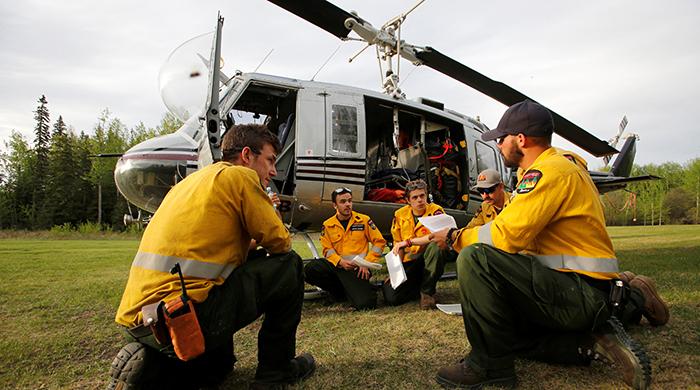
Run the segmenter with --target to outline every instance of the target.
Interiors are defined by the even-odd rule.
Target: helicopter
[[[215,32],[187,42],[173,52],[171,59],[188,58],[185,67],[180,59],[160,71],[167,81],[160,84],[169,96],[183,96],[181,85],[194,82],[206,83],[205,105],[166,103],[169,109],[184,121],[184,125],[175,133],[144,141],[125,152],[117,163],[114,175],[118,189],[128,201],[146,212],[153,213],[171,187],[191,173],[220,159],[221,134],[238,120],[261,120],[277,136],[282,146],[276,165],[277,173],[270,185],[282,201],[278,209],[286,225],[299,232],[319,231],[322,221],[334,213],[330,195],[335,188],[346,187],[353,192],[353,209],[371,216],[382,233],[388,237],[394,211],[402,206],[403,189],[407,181],[420,178],[427,182],[432,200],[444,207],[460,226],[466,225],[481,204],[481,196],[472,188],[480,171],[487,168],[498,169],[511,189],[515,184],[515,173],[505,166],[495,141],[483,142],[480,135],[489,128],[479,120],[447,108],[438,100],[424,98],[408,99],[399,86],[398,72],[394,72],[393,61],[403,58],[418,66],[430,67],[506,105],[530,98],[503,83],[491,79],[430,47],[414,46],[400,39],[401,26],[409,13],[425,0],[377,28],[356,14],[345,11],[325,0],[269,1],[345,41],[353,31],[368,47],[375,45],[384,66],[381,92],[343,85],[238,71],[230,77],[222,72],[221,41],[223,18],[219,15]],[[629,177],[636,151],[637,136],[627,136],[621,151],[608,172],[589,172],[600,193],[620,189],[630,182],[655,178],[651,176]],[[556,133],[597,157],[610,156],[619,152],[612,145],[594,136],[552,110]],[[125,221],[148,222],[139,212],[139,217],[125,216]],[[309,245],[316,258],[315,246]]]

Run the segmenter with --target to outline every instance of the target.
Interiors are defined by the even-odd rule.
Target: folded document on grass
[[[391,251],[385,255],[385,260],[386,262],[392,288],[395,289],[400,285],[407,280],[407,277],[401,260],[399,256]]]
[[[367,261],[362,257],[358,255],[351,260],[351,261],[358,266],[362,267],[366,267],[370,269],[377,269],[377,270],[382,268],[382,264]]]
[[[433,216],[421,217],[418,220],[429,230],[433,233],[448,228],[457,228],[455,219],[451,216],[446,214],[441,214]]]
[[[437,309],[438,309],[443,312],[450,315],[462,315],[462,311],[461,304],[457,303],[458,304],[436,304]]]

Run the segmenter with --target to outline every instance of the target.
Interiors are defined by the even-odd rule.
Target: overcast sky
[[[644,0],[600,1],[458,1],[428,0],[410,15],[402,30],[402,38],[417,46],[430,46],[496,80],[504,82],[544,104],[600,138],[612,138],[623,115],[629,118],[628,130],[640,135],[636,163],[684,162],[700,156],[700,142],[697,129],[700,122],[700,31],[700,1],[690,0],[661,2]],[[77,131],[91,131],[101,110],[107,108],[130,128],[141,122],[155,127],[166,110],[159,96],[158,71],[172,50],[191,37],[213,30],[219,9],[225,18],[222,47],[226,74],[235,70],[252,71],[271,49],[275,49],[258,72],[309,80],[339,44],[341,49],[315,79],[379,90],[379,73],[374,50],[368,50],[350,65],[346,60],[363,46],[356,42],[342,43],[330,34],[263,0],[208,1],[71,1],[25,0],[0,2],[0,140],[5,141],[13,128],[33,140],[33,112],[42,93],[48,98],[52,122],[60,115]],[[506,107],[436,71],[402,62],[402,88],[410,99],[421,96],[444,102],[448,108],[479,118],[494,128]],[[360,16],[377,26],[414,5],[415,0],[333,0],[340,8],[357,11]],[[582,152],[594,168],[603,163]],[[560,139],[559,146],[571,146]]]

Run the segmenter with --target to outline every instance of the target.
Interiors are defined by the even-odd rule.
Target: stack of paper
[[[433,233],[448,228],[457,228],[455,219],[451,216],[446,214],[442,214],[438,215],[425,217],[420,217],[418,220],[429,230]]]

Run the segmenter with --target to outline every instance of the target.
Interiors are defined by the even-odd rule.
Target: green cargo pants
[[[347,298],[352,306],[358,310],[370,310],[376,308],[376,294],[369,280],[360,279],[357,275],[357,270],[350,271],[336,267],[324,258],[318,258],[310,261],[304,268],[305,281],[310,284],[318,287],[330,293],[333,298],[337,301],[343,301]]]
[[[590,333],[611,316],[608,301],[608,293],[603,286],[610,283],[596,281],[572,272],[561,272],[544,267],[534,257],[507,253],[485,244],[474,244],[462,250],[457,258],[457,270],[466,335],[472,348],[466,359],[467,363],[480,373],[486,371],[498,375],[511,374],[514,369],[514,358],[518,356],[552,363],[575,364],[585,364],[590,361],[578,352],[578,347],[590,343]],[[630,299],[624,313],[618,314],[623,320],[638,316],[644,299],[636,292]]]
[[[437,283],[443,274],[446,262],[455,261],[456,253],[451,250],[441,250],[436,243],[429,243],[424,252],[411,261],[403,263],[407,278],[407,280],[396,289],[393,289],[389,281],[385,282],[382,288],[385,304],[392,306],[400,305],[412,300],[420,298],[420,293],[431,295],[435,295]]]
[[[255,376],[256,380],[263,382],[282,382],[294,380],[291,362],[295,355],[296,339],[296,330],[301,318],[304,289],[301,258],[294,252],[281,255],[266,256],[263,250],[250,253],[247,261],[233,271],[222,285],[212,287],[205,301],[196,305],[195,308],[205,341],[205,353],[196,359],[186,362],[170,359],[171,368],[183,374],[183,378],[195,375],[200,376],[226,372],[232,368],[234,360],[233,349],[233,333],[251,323],[264,314],[261,328],[258,334],[258,366]],[[172,345],[159,345],[151,335],[136,340],[173,357]]]

